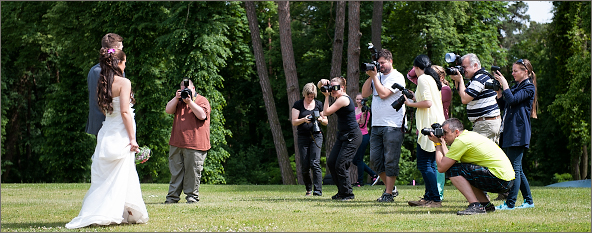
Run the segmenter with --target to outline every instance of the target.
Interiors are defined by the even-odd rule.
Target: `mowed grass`
[[[528,232],[538,231],[547,232],[591,232],[591,188],[560,188],[532,187],[536,208],[518,209],[471,216],[457,216],[456,212],[465,208],[469,204],[454,186],[446,186],[442,208],[408,207],[407,201],[416,200],[423,194],[424,186],[397,186],[400,194],[393,203],[379,203],[375,201],[382,193],[384,186],[366,186],[354,188],[355,200],[343,202],[330,200],[337,190],[335,185],[324,185],[322,197],[305,197],[304,185],[200,185],[200,202],[196,204],[186,204],[183,193],[181,203],[167,205],[163,204],[168,190],[168,184],[142,184],[142,191],[150,219],[147,224],[129,224],[105,226],[94,226],[73,230],[66,229],[64,225],[79,214],[82,200],[91,184],[1,184],[1,232],[22,231],[28,232],[69,231],[161,232],[217,231],[254,232],[260,231],[323,232],[397,232],[402,231],[437,232],[466,232],[470,231],[485,232],[515,232],[519,231]],[[503,201],[493,201],[498,206]],[[519,194],[518,204],[523,201]],[[491,194],[494,199],[498,194]]]

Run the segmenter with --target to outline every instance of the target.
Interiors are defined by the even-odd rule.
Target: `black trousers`
[[[314,186],[314,191],[322,192],[322,171],[320,163],[321,149],[323,142],[323,138],[321,133],[316,134],[312,134],[304,135],[298,134],[298,146],[300,157],[300,162],[303,179],[306,189],[306,191],[312,191]],[[311,172],[312,174],[312,181],[311,178]]]
[[[349,180],[349,167],[362,141],[362,133],[358,128],[344,134],[342,133],[338,133],[336,143],[335,143],[327,160],[327,164],[330,171],[333,182],[337,185],[339,196],[349,196],[353,195],[351,184]]]

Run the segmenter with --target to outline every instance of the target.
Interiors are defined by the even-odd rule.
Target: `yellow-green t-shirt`
[[[500,179],[507,181],[513,180],[516,176],[511,163],[501,148],[493,141],[475,132],[464,130],[455,140],[451,145],[448,152],[445,156],[451,159],[465,163],[475,164],[483,167],[487,167],[493,175]]]

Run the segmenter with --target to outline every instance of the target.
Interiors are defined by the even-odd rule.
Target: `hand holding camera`
[[[496,66],[491,66],[491,72],[493,73],[494,77],[491,83],[487,82],[485,84],[485,89],[491,89],[495,91],[503,90],[502,85],[500,82],[501,79],[503,83],[505,81],[507,86],[507,82],[503,76],[500,71],[500,67]]]
[[[380,63],[376,62],[378,61],[378,50],[374,47],[372,43],[368,43],[368,49],[371,52],[372,56],[371,56],[373,61],[372,61],[368,63],[362,63],[360,68],[362,69],[360,70],[366,72],[371,78],[375,76],[376,76],[377,72],[380,71]]]
[[[183,83],[184,89],[182,90],[177,91],[177,96],[181,96],[179,98],[179,100],[186,102],[185,103],[192,100],[191,98],[193,95],[193,94],[190,88],[189,90],[190,82],[189,84],[189,79],[185,78],[183,81]],[[189,100],[186,100],[187,99]]]
[[[439,138],[443,136],[444,135],[442,127],[439,123],[435,123],[431,125],[431,128],[427,128],[427,127],[422,129],[421,132],[423,135],[430,136],[432,133],[435,137]]]
[[[414,96],[413,92],[409,90],[397,83],[394,83],[392,86],[393,89],[398,89],[402,92],[404,96],[402,96],[391,104],[391,105],[395,110],[399,111],[399,110],[405,102],[406,101],[405,97],[407,97],[409,99],[413,99],[414,97]]]
[[[319,111],[314,110],[312,115],[306,115],[307,123],[311,123],[312,120],[313,125],[311,130],[313,133],[317,133],[321,131],[319,125],[318,126],[318,122],[320,119],[320,115]]]

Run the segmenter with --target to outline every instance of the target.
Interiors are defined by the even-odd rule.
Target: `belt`
[[[474,122],[477,122],[483,120],[494,120],[499,118],[501,116],[499,115],[492,117],[481,117],[477,118]]]

